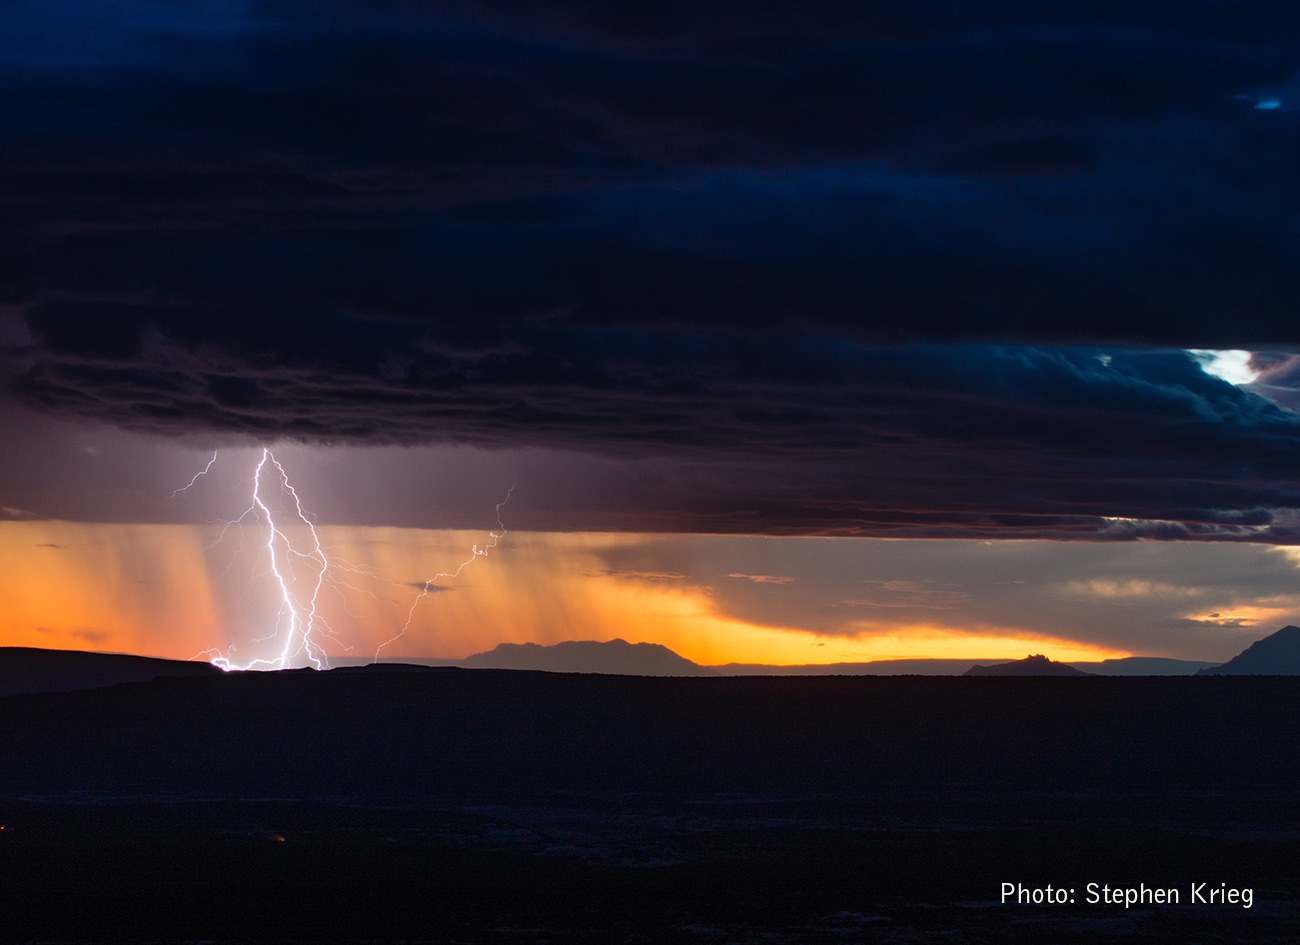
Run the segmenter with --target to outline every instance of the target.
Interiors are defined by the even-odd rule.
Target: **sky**
[[[1300,615],[1300,463],[1300,179],[1300,11],[1283,2],[675,3],[221,0],[10,0],[0,17],[0,542],[3,643],[119,650],[185,658],[216,652],[267,655],[310,624],[322,655],[368,654],[406,627],[383,655],[458,657],[505,642],[624,638],[663,643],[700,662],[824,662],[892,656],[1155,655],[1219,661]]]

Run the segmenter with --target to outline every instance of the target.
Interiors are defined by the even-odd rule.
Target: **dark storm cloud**
[[[323,522],[478,527],[512,482],[519,486],[504,513],[511,529],[616,529],[805,534],[1111,539],[1219,539],[1294,543],[1300,536],[1300,485],[1293,474],[1300,448],[1300,416],[1205,373],[1188,353],[1112,352],[1108,362],[1089,350],[965,346],[860,348],[846,342],[809,352],[788,340],[779,370],[760,357],[752,372],[734,351],[725,372],[654,376],[646,364],[611,361],[625,376],[644,374],[635,385],[598,378],[584,387],[519,386],[508,410],[472,386],[430,385],[419,402],[400,384],[384,395],[407,399],[369,402],[381,388],[312,396],[318,411],[297,418],[303,429],[335,435],[345,421],[363,423],[388,410],[432,441],[457,437],[507,452],[303,447],[277,449]],[[50,435],[34,419],[11,434],[3,492],[44,517],[85,517],[116,522],[129,504],[135,521],[172,520],[195,507],[169,498],[212,458],[191,437],[182,455],[170,455],[150,437]],[[247,504],[245,480],[258,451],[231,450],[210,474],[234,478],[220,488]],[[258,419],[253,408],[217,407],[196,397],[186,415]],[[330,405],[352,403],[356,420]],[[174,387],[183,389],[187,373],[178,368]],[[800,379],[813,372],[822,380],[815,386]]]
[[[643,515],[703,528],[925,534],[964,529],[1002,534],[1289,536],[1298,427],[1294,415],[1206,376],[1183,354],[1123,355],[1121,348],[1297,347],[1300,124],[1288,107],[1256,109],[1300,74],[1300,21],[1290,4],[734,4],[297,3],[14,0],[0,12],[0,375],[10,396],[41,409],[144,431],[369,443],[446,442],[567,449],[627,458],[659,456],[684,480],[648,491]],[[1109,366],[1080,346],[1111,350]]]
[[[841,6],[665,5],[611,12],[578,4],[524,6],[481,4],[25,3],[7,5],[1,168],[6,220],[1,269],[7,296],[51,347],[108,319],[122,345],[151,324],[236,356],[313,346],[351,351],[350,317],[396,317],[440,346],[507,344],[528,319],[652,328],[810,326],[858,337],[1138,341],[1210,345],[1292,342],[1296,122],[1234,98],[1300,72],[1295,13],[1285,4],[1185,4],[1163,14],[1119,4],[981,4]],[[379,358],[402,335],[365,325],[366,353]]]

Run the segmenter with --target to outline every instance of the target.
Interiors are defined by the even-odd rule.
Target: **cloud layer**
[[[1120,3],[650,4],[519,3],[69,2],[14,0],[0,15],[0,382],[15,403],[149,433],[364,444],[438,442],[596,453],[622,465],[654,460],[625,516],[708,530],[1292,538],[1299,422],[1279,406],[1206,375],[1182,349],[1238,347],[1284,353],[1300,345],[1298,122],[1290,98],[1300,66],[1297,15],[1289,4],[1188,2],[1169,9]]]

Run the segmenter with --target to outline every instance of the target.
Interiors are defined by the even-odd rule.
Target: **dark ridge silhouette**
[[[1300,675],[1300,627],[1289,625],[1268,636],[1253,643],[1238,655],[1222,665],[1200,670],[1197,675]]]
[[[1291,709],[1300,695],[1295,679],[1181,677],[975,680],[963,677],[650,677],[437,668],[402,672],[351,668],[166,678],[93,690],[0,698],[0,796],[68,794],[332,798],[372,801],[550,795],[554,792],[644,792],[688,796],[740,793],[909,795],[920,787],[953,792],[958,801],[974,790],[1104,791],[1175,789],[1205,791],[1235,783],[1288,786],[1300,781],[1300,720]],[[1268,731],[1270,751],[1262,752],[1245,731]],[[1070,751],[1059,750],[1064,732],[1069,732]]]
[[[63,692],[112,686],[122,683],[144,681],[164,676],[208,676],[221,675],[221,670],[206,662],[180,661],[129,655],[19,647],[0,647],[0,696],[46,692]]]
[[[569,641],[547,646],[531,643],[518,644],[504,643],[489,651],[472,655],[460,662],[465,668],[536,670],[565,673],[588,673],[641,676],[694,676],[713,675],[713,670],[699,665],[662,645],[647,643],[633,644],[621,639],[606,641]]]
[[[462,661],[454,659],[404,656],[398,657],[382,657],[378,660],[371,656],[338,656],[330,655],[329,660],[330,668],[403,666],[408,667],[453,667],[462,665]]]
[[[420,673],[432,671],[446,664],[429,664],[395,661],[375,662],[374,661],[350,661],[344,665],[333,667],[341,672],[352,671],[359,671],[371,674],[407,673]]]
[[[1159,676],[1194,675],[1199,670],[1215,666],[1213,662],[1139,656],[1095,661],[1075,661],[1065,664],[1093,675],[1136,676]]]
[[[1054,661],[1041,654],[1032,654],[1020,660],[1006,663],[985,666],[979,665],[970,668],[962,675],[967,676],[1087,676],[1092,674],[1086,673],[1067,664]]]
[[[893,675],[958,676],[978,665],[974,660],[908,659],[797,665],[739,664],[701,666],[658,644],[632,644],[619,639],[607,642],[569,641],[551,646],[506,644],[461,660],[434,659],[386,660],[376,663],[363,657],[340,657],[331,661],[340,668],[368,667],[372,672],[414,672],[436,667],[533,670],[549,672],[653,676],[779,676]],[[205,662],[169,660],[129,655],[0,646],[0,696],[46,692],[61,692],[143,681],[163,676],[216,675],[222,671]],[[1136,657],[1092,663],[1066,664],[1096,675],[1188,675],[1215,664],[1155,658]]]

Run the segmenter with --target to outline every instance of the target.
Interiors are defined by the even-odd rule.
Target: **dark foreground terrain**
[[[1300,679],[1224,677],[1122,678],[638,678],[457,670],[396,671],[390,668],[158,679],[94,690],[0,698],[0,940],[27,942],[1004,942],[1292,942],[1300,940]],[[1087,903],[1087,884],[1176,889],[1179,904]],[[1002,904],[1002,884],[1073,889],[1074,904]],[[1251,905],[1192,902],[1196,883],[1209,890],[1250,890]]]

